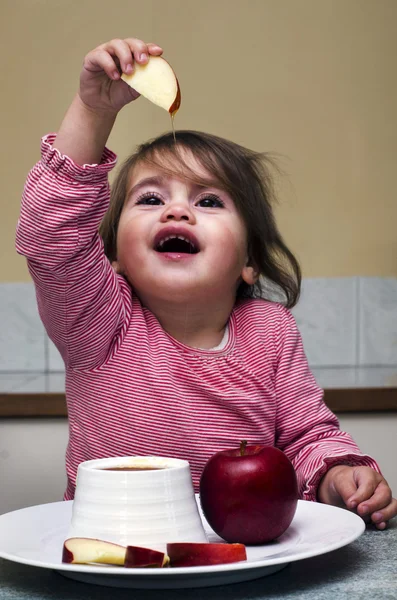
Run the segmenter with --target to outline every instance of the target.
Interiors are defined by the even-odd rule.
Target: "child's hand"
[[[378,529],[385,529],[387,521],[397,515],[397,500],[393,498],[391,490],[383,476],[371,468],[366,466],[351,467],[351,466],[338,465],[328,471],[320,483],[318,491],[318,498],[320,502],[345,507],[352,510],[356,509],[358,514],[367,522],[372,521]]]
[[[149,55],[160,56],[163,52],[162,48],[155,44],[149,43],[133,38],[128,38],[124,40],[117,38],[99,46],[87,54],[84,60],[83,67],[80,77],[80,88],[79,95],[83,103],[90,109],[95,111],[116,113],[125,105],[139,97],[138,93],[120,79],[120,70],[126,74],[132,74],[135,61],[143,65],[147,63]]]

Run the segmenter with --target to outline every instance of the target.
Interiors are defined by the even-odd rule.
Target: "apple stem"
[[[240,443],[240,456],[244,456],[246,447],[247,445],[247,440],[242,440]]]

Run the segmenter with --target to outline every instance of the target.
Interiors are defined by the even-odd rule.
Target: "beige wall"
[[[56,129],[76,89],[83,55],[96,45],[113,37],[135,36],[161,44],[180,80],[183,102],[175,126],[206,130],[259,150],[273,151],[284,155],[281,164],[289,176],[279,181],[280,203],[277,212],[282,233],[302,263],[304,276],[376,275],[397,277],[397,203],[394,181],[397,141],[396,105],[397,0],[205,0],[145,0],[2,0],[0,7],[2,72],[1,117],[1,162],[0,281],[27,281],[28,275],[23,259],[14,252],[14,236],[21,190],[28,170],[38,158],[40,135]],[[166,113],[142,99],[123,110],[109,142],[122,159],[136,144],[171,127]]]

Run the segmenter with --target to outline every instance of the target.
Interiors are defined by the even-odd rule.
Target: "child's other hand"
[[[97,47],[86,55],[80,77],[80,86],[79,95],[84,104],[91,110],[102,112],[116,113],[127,104],[140,96],[137,92],[120,79],[120,71],[132,75],[135,61],[143,65],[148,62],[149,55],[160,56],[163,52],[162,48],[152,43],[147,44],[141,40],[133,38],[126,39],[114,39]]]
[[[318,498],[320,502],[348,508],[357,512],[367,523],[372,521],[378,529],[385,529],[388,520],[397,515],[397,500],[393,498],[391,490],[383,476],[371,468],[366,466],[353,467],[343,465],[339,465],[330,469],[323,478],[318,489]]]

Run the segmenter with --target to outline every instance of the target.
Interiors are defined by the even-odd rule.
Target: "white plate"
[[[0,515],[0,557],[16,562],[43,568],[54,569],[64,576],[84,582],[115,587],[155,589],[194,588],[227,584],[256,579],[274,573],[292,562],[320,555],[340,548],[352,542],[364,532],[365,524],[361,518],[346,510],[318,503],[299,501],[294,519],[287,531],[277,541],[261,546],[247,547],[247,561],[231,564],[202,567],[191,567],[160,569],[128,569],[121,567],[63,564],[61,558],[63,545],[71,519],[72,501],[35,506]],[[203,516],[204,525],[211,542],[223,541],[211,530]]]

